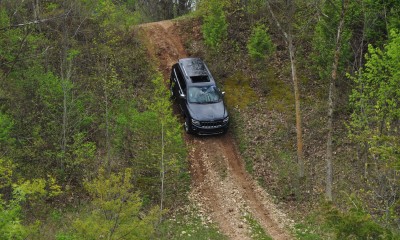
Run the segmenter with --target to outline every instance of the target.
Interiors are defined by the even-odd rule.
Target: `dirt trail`
[[[283,240],[292,238],[285,229],[290,221],[285,216],[273,203],[271,199],[251,178],[244,169],[243,162],[235,144],[233,137],[229,134],[221,136],[208,137],[184,136],[188,147],[192,178],[192,191],[190,195],[191,200],[197,205],[208,221],[217,224],[221,231],[231,239],[243,240],[252,238],[248,222],[243,216],[250,214],[266,231],[273,239]],[[174,24],[171,20],[141,25],[138,30],[143,34],[148,51],[158,64],[158,68],[163,74],[165,80],[169,79],[170,67],[180,58],[187,57],[186,51]]]

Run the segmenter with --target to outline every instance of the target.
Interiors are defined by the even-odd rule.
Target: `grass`
[[[295,233],[296,239],[301,240],[322,240],[321,236],[320,236],[316,233],[314,231],[311,227],[304,224],[296,224],[295,227]]]
[[[245,142],[245,138],[246,132],[243,130],[245,129],[243,121],[241,118],[241,113],[232,107],[230,110],[230,114],[231,124],[230,131],[234,133],[233,134],[238,143],[239,150],[242,155],[243,159],[245,163],[245,168],[248,173],[253,174],[254,170],[254,167],[253,160],[245,155],[244,153],[247,148],[248,148],[248,144],[246,140]]]
[[[266,105],[267,109],[273,110],[278,112],[287,114],[295,112],[294,111],[294,99],[293,92],[289,85],[285,83],[282,81],[274,79],[269,79],[266,83],[268,91],[267,95],[267,100]]]
[[[322,207],[318,207],[306,213],[299,217],[299,221],[294,227],[293,231],[293,235],[299,240],[318,240],[333,239],[337,239],[334,233],[334,229],[326,223],[327,213]],[[318,203],[324,205],[323,201]],[[352,237],[348,239],[353,239]]]
[[[223,157],[221,156],[216,156],[216,159],[214,163],[216,167],[216,169],[218,173],[221,178],[221,179],[225,179],[228,176],[227,167],[224,161],[225,161]]]
[[[253,216],[249,213],[247,213],[244,217],[246,220],[250,228],[251,234],[251,238],[254,240],[272,240],[272,237],[268,235],[262,227]]]
[[[226,102],[229,107],[236,107],[242,109],[253,103],[257,101],[258,97],[254,90],[251,88],[250,83],[251,79],[250,79],[240,72],[238,72],[227,78],[224,82],[224,89],[227,93],[225,98]]]
[[[159,226],[157,235],[157,239],[162,240],[176,239],[185,240],[198,240],[219,239],[224,240],[228,238],[218,231],[217,227],[210,223],[203,220],[201,215],[199,215],[197,209],[191,209],[183,213],[179,213],[175,216],[171,217],[167,219]]]
[[[73,239],[72,234],[70,234],[71,226],[74,220],[79,216],[80,212],[84,211],[88,206],[85,202],[80,205],[76,204],[68,204],[61,207],[53,207],[49,206],[46,210],[47,213],[43,213],[43,216],[40,217],[40,226],[38,231],[29,236],[29,239],[36,240],[47,239],[51,239],[64,240]]]

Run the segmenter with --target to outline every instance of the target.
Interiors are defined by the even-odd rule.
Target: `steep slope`
[[[217,224],[223,233],[231,239],[251,239],[251,230],[249,224],[244,216],[249,215],[257,221],[273,239],[291,239],[290,234],[285,229],[290,223],[286,216],[275,206],[270,198],[251,178],[245,171],[242,160],[232,136],[228,133],[222,136],[206,137],[200,137],[185,135],[185,139],[189,150],[189,159],[192,177],[192,191],[190,195],[191,200],[196,204],[210,222]],[[150,55],[156,62],[166,81],[169,79],[170,68],[179,58],[188,57],[176,28],[176,22],[168,21],[163,21],[141,25],[138,29],[141,33]]]

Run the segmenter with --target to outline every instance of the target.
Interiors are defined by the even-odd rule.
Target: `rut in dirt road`
[[[242,159],[236,147],[234,139],[229,133],[223,136],[201,137],[185,135],[185,139],[189,150],[189,160],[192,177],[192,190],[189,197],[199,208],[204,215],[209,216],[209,220],[217,225],[223,233],[231,239],[251,239],[251,232],[250,227],[244,216],[250,216],[255,219],[273,239],[283,240],[292,238],[286,230],[290,222],[286,217],[273,203],[267,194],[253,181],[244,168]],[[163,73],[165,81],[169,79],[170,68],[180,58],[188,57],[177,29],[178,22],[164,21],[138,26],[150,55],[158,65],[159,70]]]

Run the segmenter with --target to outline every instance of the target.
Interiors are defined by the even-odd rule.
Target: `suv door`
[[[177,64],[173,66],[170,79],[170,87],[173,95],[176,99],[182,111],[185,115],[186,111],[186,83],[184,79],[181,71],[178,64]]]
[[[179,90],[178,87],[176,73],[176,67],[175,64],[172,68],[170,76],[170,90],[171,98],[174,99],[178,97],[179,96],[178,93]]]
[[[184,113],[185,116],[187,112],[187,107],[186,102],[187,98],[186,87],[186,83],[184,77],[180,68],[178,64],[178,68],[177,66],[176,71],[177,78],[179,85],[180,89],[178,92],[178,102],[183,113]]]

